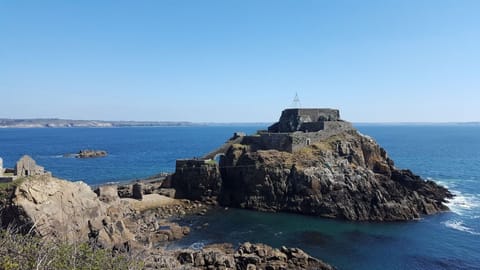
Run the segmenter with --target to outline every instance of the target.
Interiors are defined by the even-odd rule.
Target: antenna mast
[[[296,93],[291,106],[293,108],[301,108],[301,105],[300,100],[298,96],[298,93]]]

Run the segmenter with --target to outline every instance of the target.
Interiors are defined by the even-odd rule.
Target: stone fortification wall
[[[253,151],[275,149],[275,150],[291,152],[292,150],[292,139],[289,133],[262,133],[255,136],[245,136],[242,141],[241,144],[249,145]]]
[[[311,132],[320,131],[325,129],[325,122],[321,121],[323,122],[316,122],[302,123],[301,127],[300,127],[299,131],[307,132]]]
[[[327,121],[323,122],[317,122],[311,123],[313,126],[305,125],[305,127],[322,127],[318,132],[304,132],[300,131],[291,133],[272,133],[264,132],[254,136],[245,136],[240,144],[249,145],[252,151],[263,150],[269,150],[271,149],[288,152],[292,152],[300,149],[310,144],[318,142],[338,133],[348,130],[352,130],[353,126],[349,122],[339,121]],[[306,128],[305,131],[310,130]]]
[[[350,130],[354,130],[353,126],[349,122],[339,121],[327,121],[323,123],[325,124],[325,129],[321,131],[317,132],[307,132],[309,133],[301,132],[296,132],[291,134],[292,140],[292,149],[290,152],[296,151],[309,145],[319,142],[339,133]]]
[[[204,200],[209,197],[217,196],[220,192],[221,186],[221,176],[217,164],[211,160],[188,159],[186,160],[177,160],[175,173],[172,177],[172,186],[176,191],[175,198],[185,198],[193,200]]]
[[[315,122],[332,121],[340,121],[340,115],[339,110],[333,109],[288,109],[283,111],[278,123],[276,123],[268,128],[269,132],[293,132],[301,130],[302,124],[307,123]],[[321,126],[319,129],[313,129],[310,131],[317,131],[321,130]]]

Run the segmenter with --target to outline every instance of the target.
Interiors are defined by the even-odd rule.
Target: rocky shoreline
[[[215,207],[215,202],[208,203],[183,199],[175,199],[173,191],[162,189],[161,184],[165,179],[160,178],[145,180],[120,186],[112,185],[99,186],[94,190],[82,182],[72,182],[45,175],[22,178],[9,190],[4,190],[1,215],[2,224],[22,229],[23,233],[32,232],[46,241],[88,242],[94,248],[111,249],[121,253],[136,253],[144,263],[143,269],[335,269],[331,266],[310,256],[298,248],[282,247],[278,249],[262,244],[245,243],[236,248],[227,243],[206,246],[201,249],[178,249],[170,250],[164,249],[167,243],[184,238],[193,228],[179,225],[176,221],[190,215],[205,215],[210,208]],[[132,199],[134,185],[142,185],[142,199]],[[168,194],[173,197],[161,195],[161,193]]]

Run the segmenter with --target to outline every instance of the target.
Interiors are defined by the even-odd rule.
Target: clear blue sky
[[[480,1],[443,0],[313,1],[265,1],[253,0],[183,1],[179,0],[163,1],[44,1],[0,0],[0,117],[17,118],[50,117],[79,119],[130,120],[172,120],[228,122],[271,122],[277,120],[281,110],[290,105],[297,91],[304,107],[328,107],[339,108],[344,119],[357,122],[413,122],[480,121]]]

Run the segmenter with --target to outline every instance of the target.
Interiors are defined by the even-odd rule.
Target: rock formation
[[[103,157],[107,156],[107,152],[103,150],[92,150],[86,149],[84,150],[80,150],[75,156],[75,157],[80,158],[92,158]]]
[[[209,245],[200,250],[184,249],[171,252],[163,252],[161,255],[157,254],[152,254],[146,262],[146,269],[196,269],[200,270],[215,269],[250,270],[261,269],[286,269],[333,270],[333,267],[321,261],[310,256],[300,249],[283,247],[278,249],[262,244],[252,244],[247,242],[240,245],[235,251],[231,245],[223,244]]]
[[[218,196],[220,205],[266,211],[282,211],[333,218],[356,220],[395,221],[416,219],[421,216],[448,210],[444,203],[446,199],[452,196],[448,190],[431,181],[425,181],[410,171],[397,169],[385,151],[372,139],[359,133],[350,124],[339,119],[337,110],[318,110],[310,109],[305,116],[302,110],[288,110],[282,114],[281,122],[270,127],[271,132],[246,137],[241,143],[232,144],[220,161],[219,167],[220,175],[190,173],[187,180],[181,173],[173,177],[174,182],[179,181],[183,185],[175,185],[178,194],[198,194],[209,195],[204,186],[212,186],[214,180],[220,188]],[[319,129],[314,132],[308,132],[300,130],[315,126]],[[183,189],[189,181],[193,184],[187,190]],[[286,130],[295,130],[290,133],[275,133]],[[319,115],[319,119],[311,118]],[[298,138],[304,139],[299,143]],[[270,137],[272,141],[265,141]],[[278,147],[265,147],[273,145]],[[282,140],[276,140],[281,136]]]
[[[132,199],[123,199],[119,198],[116,186],[103,186],[97,189],[95,193],[89,186],[82,182],[72,182],[55,178],[48,175],[43,175],[21,179],[14,190],[9,203],[3,205],[1,220],[3,225],[13,224],[25,231],[32,231],[41,237],[47,239],[58,239],[72,242],[93,241],[96,245],[108,248],[116,246],[149,245],[153,241],[157,242],[179,239],[189,232],[189,228],[164,220],[158,220],[138,212],[137,208],[143,208],[142,202]],[[182,203],[155,193],[159,200],[168,199],[168,203],[160,203],[159,205]]]
[[[163,195],[155,194],[142,195],[142,200],[119,197],[117,186],[111,185],[101,186],[94,191],[83,182],[71,182],[46,175],[18,178],[13,186],[2,195],[10,201],[6,204],[0,203],[2,226],[15,225],[26,232],[32,232],[45,240],[64,241],[75,243],[89,242],[94,248],[107,248],[117,252],[132,252],[144,262],[144,269],[237,269],[241,270],[252,269],[333,269],[332,267],[296,248],[286,248],[276,249],[266,245],[245,243],[235,250],[228,244],[211,245],[198,250],[188,249],[164,249],[158,246],[161,242],[179,240],[191,231],[189,227],[179,225],[162,217],[185,215],[186,211],[205,211],[201,203],[179,200],[163,196],[160,201],[167,201],[168,203],[157,204],[153,207],[146,207],[152,199]]]

